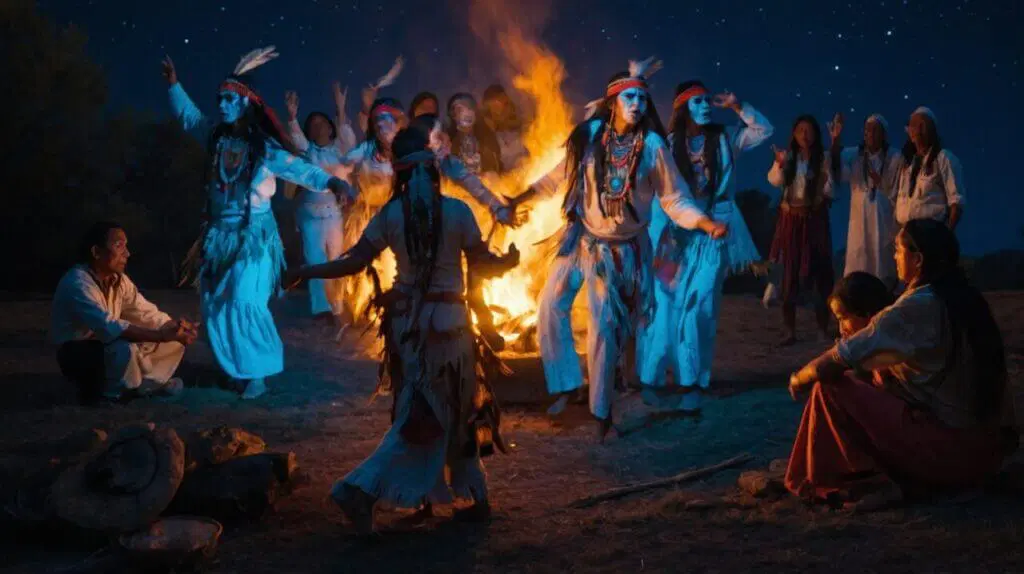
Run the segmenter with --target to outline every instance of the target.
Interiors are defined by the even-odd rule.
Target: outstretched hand
[[[781,165],[785,163],[787,158],[788,152],[785,148],[779,148],[774,144],[771,145],[772,149],[775,159],[775,163]]]
[[[736,95],[730,92],[726,91],[716,95],[712,99],[712,103],[715,107],[724,108],[730,108],[736,110],[739,108],[739,101]]]
[[[289,119],[293,121],[297,119],[299,107],[299,97],[295,91],[286,91],[285,96],[286,109],[288,113]]]
[[[176,71],[173,61],[169,55],[166,55],[162,61],[162,73],[169,85],[175,85],[178,81]]]
[[[344,111],[347,100],[347,87],[343,88],[340,83],[336,81],[332,85],[332,91],[335,105],[340,115]]]

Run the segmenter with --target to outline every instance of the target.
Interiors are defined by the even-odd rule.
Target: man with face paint
[[[893,255],[895,231],[893,208],[896,191],[896,183],[902,161],[900,154],[895,148],[890,148],[887,137],[888,125],[884,117],[879,114],[870,115],[864,123],[864,140],[859,146],[843,148],[840,140],[844,124],[842,114],[837,114],[829,126],[832,142],[830,150],[833,172],[840,181],[850,183],[851,203],[844,276],[859,271],[868,273],[880,279],[891,288],[895,287],[897,279]]]
[[[730,235],[723,241],[716,241],[705,234],[683,229],[670,222],[658,204],[653,205],[649,235],[655,247],[655,316],[652,324],[638,341],[639,372],[645,403],[664,406],[664,402],[655,389],[665,386],[665,372],[674,373],[676,384],[686,389],[679,404],[681,410],[695,413],[699,410],[701,393],[709,387],[723,283],[728,273],[745,269],[760,256],[733,196],[734,164],[738,155],[763,143],[773,134],[773,127],[761,113],[729,92],[712,96],[701,81],[691,80],[677,86],[668,141],[675,164],[693,192],[696,201],[715,220],[728,225]],[[741,123],[728,129],[711,121],[712,107],[732,109],[739,117]]]
[[[223,371],[244,389],[242,398],[257,398],[266,391],[265,378],[283,371],[283,346],[268,306],[270,300],[278,290],[284,263],[284,250],[271,207],[278,177],[319,193],[350,194],[347,184],[316,166],[301,159],[273,111],[252,88],[249,72],[276,57],[273,47],[253,51],[243,57],[231,75],[220,85],[218,96],[221,122],[211,122],[201,113],[178,82],[175,68],[169,57],[164,60],[164,75],[170,86],[170,102],[174,114],[186,129],[207,126],[209,147],[207,222],[201,241],[198,278],[202,313],[212,351]]]
[[[911,115],[907,129],[908,139],[902,151],[903,160],[897,182],[896,211],[896,221],[901,227],[912,219],[927,218],[945,222],[951,229],[955,229],[962,215],[965,202],[965,190],[961,165],[957,157],[943,146],[937,130],[937,119],[931,109],[921,106]]]
[[[303,152],[306,158],[328,172],[340,165],[344,156],[355,144],[355,135],[345,113],[346,93],[336,81],[333,87],[337,121],[333,121],[321,112],[311,112],[301,127],[297,121],[299,102],[298,95],[293,91],[287,92],[285,96],[289,120],[289,133],[298,150]],[[304,189],[300,191],[296,215],[302,241],[303,257],[307,264],[317,264],[336,259],[343,253],[344,235],[342,209],[351,197],[336,197],[330,193],[314,192]],[[346,322],[342,319],[342,282],[334,280],[327,281],[316,279],[309,282],[311,311],[314,316],[332,318],[340,326]]]
[[[473,96],[467,93],[457,93],[450,98],[448,106],[449,124],[448,134],[451,141],[451,153],[460,159],[471,173],[477,174],[485,172],[498,173],[504,171],[501,161],[501,153],[496,136],[486,123],[478,120],[477,105]]]
[[[570,313],[579,290],[586,283],[589,302],[587,349],[591,412],[597,420],[598,439],[602,441],[612,426],[611,411],[618,367],[627,379],[636,371],[632,359],[637,331],[647,323],[653,311],[652,251],[647,233],[653,200],[657,198],[668,217],[684,229],[699,229],[715,238],[724,237],[727,227],[710,219],[694,202],[687,184],[674,164],[657,111],[649,100],[647,78],[661,66],[651,60],[630,63],[629,72],[618,73],[609,80],[604,97],[588,104],[588,118],[574,129],[567,142],[567,159],[547,177],[561,170],[568,173],[563,211],[566,221],[554,264],[542,292],[538,319],[540,348],[549,393],[560,396],[548,412],[555,415],[565,408],[569,394],[584,385],[580,364],[574,345]],[[549,189],[544,181],[537,183],[538,189]]]

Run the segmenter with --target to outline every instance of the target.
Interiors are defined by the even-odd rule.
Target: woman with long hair
[[[763,143],[774,132],[770,123],[747,103],[741,103],[731,92],[712,96],[701,81],[691,80],[677,85],[668,139],[674,161],[697,201],[710,217],[727,225],[731,231],[725,241],[716,241],[705,234],[686,230],[670,223],[658,204],[653,203],[649,236],[655,248],[655,317],[638,344],[639,370],[645,404],[664,405],[657,390],[666,384],[666,373],[673,372],[676,385],[686,389],[679,404],[682,411],[694,413],[699,412],[701,392],[709,387],[723,282],[729,273],[743,270],[760,257],[743,217],[733,198],[734,162],[738,155]],[[712,106],[731,109],[742,119],[738,126],[728,128],[711,120]]]
[[[796,342],[796,306],[804,292],[812,291],[817,325],[822,340],[830,340],[828,309],[825,300],[833,288],[834,280],[829,210],[833,196],[832,174],[824,153],[819,124],[812,115],[801,115],[793,124],[788,149],[781,150],[774,147],[775,161],[768,175],[768,182],[782,190],[777,223],[769,257],[771,261],[782,268],[781,292],[784,327],[783,346]]]
[[[478,107],[475,99],[470,93],[457,93],[449,99],[447,108],[448,116],[448,126],[447,133],[451,142],[451,153],[456,157],[460,158],[471,173],[501,173],[505,170],[502,164],[501,152],[495,132],[478,115]]]
[[[988,305],[981,293],[968,282],[959,264],[959,245],[953,232],[942,223],[929,219],[909,220],[896,237],[895,259],[898,275],[908,288],[893,305],[876,314],[865,328],[846,337],[791,377],[790,389],[795,398],[810,390],[810,394],[786,473],[786,487],[795,494],[818,498],[840,495],[854,485],[854,478],[875,474],[884,479],[883,488],[862,500],[862,509],[898,502],[904,494],[974,487],[999,470],[1003,458],[1018,446],[1018,435],[1002,337]],[[872,385],[847,374],[851,369],[879,373]]]
[[[440,129],[433,116],[422,116],[397,134],[393,142],[395,176],[392,196],[370,222],[356,245],[338,260],[288,273],[289,285],[301,278],[349,276],[366,268],[381,251],[390,247],[397,261],[397,275],[393,288],[374,299],[382,310],[381,333],[385,342],[381,386],[393,394],[392,425],[373,454],[334,486],[332,496],[361,534],[373,530],[373,506],[380,500],[402,508],[467,499],[474,503],[464,516],[484,519],[490,511],[486,481],[480,459],[495,448],[504,449],[499,434],[499,414],[485,379],[478,378],[478,365],[485,374],[491,366],[477,361],[492,358],[475,338],[464,295],[463,254],[471,267],[496,276],[518,264],[518,253],[512,245],[507,256],[494,256],[488,250],[472,212],[462,200],[441,196],[441,175],[436,154],[431,149],[432,134]]]
[[[896,201],[896,222],[902,226],[909,220],[919,218],[929,218],[946,223],[951,229],[955,229],[962,216],[965,202],[965,190],[961,165],[957,157],[944,147],[938,132],[935,113],[923,105],[912,113],[907,128],[908,140],[902,150],[903,161],[898,178]]]
[[[272,47],[248,53],[218,88],[220,122],[211,122],[201,113],[178,82],[175,67],[169,57],[163,62],[173,113],[186,129],[209,127],[206,223],[198,255],[201,308],[211,348],[222,370],[243,389],[243,398],[256,398],[266,391],[265,378],[283,371],[283,346],[267,304],[278,291],[284,264],[284,250],[271,207],[278,177],[319,193],[350,194],[346,183],[299,157],[299,153],[271,109],[253,88],[250,72],[278,55]]]
[[[694,203],[688,186],[673,163],[662,125],[649,96],[647,78],[661,66],[651,60],[630,63],[630,71],[617,73],[610,78],[603,97],[588,104],[588,116],[569,135],[566,158],[561,168],[567,175],[567,189],[563,205],[565,224],[553,266],[541,294],[538,322],[541,354],[549,393],[559,397],[548,412],[558,414],[566,405],[570,393],[583,386],[583,377],[574,344],[570,313],[578,292],[586,282],[589,302],[587,349],[591,412],[596,419],[598,439],[602,441],[612,426],[611,411],[617,371],[631,380],[635,375],[635,340],[638,330],[646,325],[653,311],[652,251],[647,233],[653,200],[657,198],[669,219],[685,229],[699,229],[716,238],[726,235],[726,225],[713,221]],[[537,189],[551,189],[547,182],[539,182]]]

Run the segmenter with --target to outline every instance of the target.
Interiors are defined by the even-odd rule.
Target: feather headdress
[[[278,57],[275,46],[270,46],[265,48],[259,48],[251,51],[242,57],[234,69],[233,76],[240,76]]]
[[[392,85],[399,75],[404,67],[404,60],[402,56],[398,56],[391,68],[385,75],[378,79],[376,83],[371,86],[372,89],[376,90],[380,88]]]
[[[601,98],[589,102],[585,107],[585,120],[590,119],[597,111],[601,103],[605,100],[616,96],[627,89],[638,87],[645,89],[649,86],[646,81],[664,65],[653,56],[641,61],[630,60],[628,66],[628,75],[613,80],[607,85],[605,95]]]

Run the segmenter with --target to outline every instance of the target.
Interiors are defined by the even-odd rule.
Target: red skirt
[[[824,498],[831,493],[845,490],[859,477],[875,472],[883,473],[901,486],[924,490],[965,488],[977,485],[1000,470],[1005,451],[998,429],[978,428],[961,429],[947,427],[927,413],[911,409],[905,401],[869,383],[848,376],[834,383],[815,384],[810,394],[790,457],[785,480],[786,487],[794,494]]]
[[[832,246],[828,208],[820,207],[809,212],[796,208],[780,208],[769,257],[773,263],[780,264],[783,268],[781,289],[782,302],[789,304],[797,303],[802,292],[813,289],[824,299],[831,293],[834,282],[834,274],[832,260]]]

